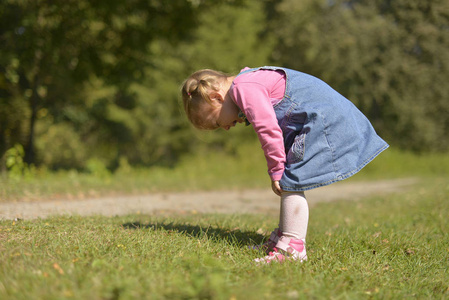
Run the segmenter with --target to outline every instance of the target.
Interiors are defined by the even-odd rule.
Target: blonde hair
[[[209,95],[210,91],[218,91],[220,88],[220,84],[228,78],[228,75],[222,72],[209,69],[204,69],[196,72],[189,76],[189,77],[184,83],[181,91],[184,109],[189,120],[197,129],[209,129],[204,112],[205,108],[212,109],[215,105],[213,101],[211,100]],[[205,107],[206,103],[210,107]]]

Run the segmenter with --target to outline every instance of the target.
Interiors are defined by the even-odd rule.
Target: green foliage
[[[22,121],[29,116],[29,110],[26,104],[26,100],[21,96],[12,94],[8,95],[2,94],[2,89],[7,85],[6,81],[1,79],[3,74],[0,73],[0,150],[0,159],[6,150],[17,144],[25,144],[26,138],[28,131],[27,124]]]
[[[94,131],[104,132],[119,137],[116,143],[106,147],[110,149],[122,142],[137,125],[133,123],[129,104],[134,100],[128,87],[142,79],[151,59],[148,44],[154,40],[170,41],[173,45],[188,37],[188,33],[196,26],[197,15],[212,3],[220,5],[221,1],[202,1],[196,2],[184,0],[171,1],[169,5],[163,1],[132,0],[125,3],[121,1],[58,1],[49,3],[45,1],[21,1],[7,0],[0,3],[0,39],[2,46],[0,54],[0,91],[1,103],[6,102],[8,106],[2,106],[1,116],[11,114],[14,102],[23,99],[27,114],[12,113],[18,116],[21,122],[14,122],[17,118],[2,118],[0,133],[0,157],[10,146],[10,141],[5,138],[20,129],[23,122],[29,128],[23,141],[27,161],[35,162],[35,126],[42,108],[53,117],[54,124],[69,121],[83,138],[90,141],[92,149],[101,149],[106,152],[104,145],[108,136],[101,136],[97,146]],[[106,87],[112,86],[116,93],[110,98],[101,100],[96,111],[84,113],[88,104],[83,97],[85,83],[92,78],[99,78]],[[93,121],[90,127],[81,126],[86,118]],[[121,155],[111,155],[110,165]]]
[[[251,128],[235,128],[231,134],[223,132],[201,133],[193,130],[187,122],[179,102],[179,86],[192,71],[203,68],[211,68],[234,74],[245,66],[280,65],[310,73],[323,79],[354,102],[370,119],[381,136],[396,147],[417,151],[447,151],[449,125],[447,116],[449,92],[448,82],[449,40],[448,7],[445,0],[351,1],[301,1],[283,0],[199,1],[179,0],[167,2],[139,0],[124,1],[24,1],[6,0],[0,2],[0,150],[0,170],[5,171],[5,152],[16,144],[24,146],[26,162],[54,169],[85,169],[87,159],[100,158],[109,170],[117,169],[123,156],[131,166],[176,166],[184,155],[202,153],[206,150],[234,154],[243,142],[253,142],[256,138]]]
[[[121,156],[126,156],[130,164],[169,166],[179,163],[179,159],[186,154],[198,152],[205,147],[212,148],[216,151],[235,152],[237,145],[246,140],[254,140],[255,136],[250,128],[240,128],[235,131],[231,142],[225,132],[203,133],[193,130],[186,120],[179,97],[179,91],[182,81],[195,70],[201,68],[210,68],[237,73],[244,64],[265,65],[271,50],[269,38],[259,39],[263,29],[263,18],[262,3],[251,2],[247,5],[237,6],[227,3],[209,7],[205,13],[198,16],[199,28],[193,31],[187,42],[177,42],[176,46],[163,40],[154,40],[148,47],[153,55],[149,58],[151,67],[145,70],[145,78],[142,84],[135,84],[130,87],[130,92],[134,98],[134,106],[130,108],[114,107],[114,113],[121,114],[122,118],[114,122],[127,129],[123,136],[116,127],[104,126],[105,130],[112,129],[111,136],[106,141],[114,151],[116,159]],[[127,139],[120,139],[121,135]]]
[[[99,178],[105,179],[109,179],[111,174],[105,165],[101,160],[94,158],[92,158],[87,161],[86,166],[87,169],[89,173],[91,173],[94,177]]]
[[[40,134],[36,144],[36,148],[38,151],[38,162],[51,169],[76,169],[84,166],[84,163],[87,156],[86,146],[82,142],[78,133],[74,130],[72,126],[66,122],[63,123],[51,124],[44,125],[44,122],[37,124],[42,126],[37,130]]]
[[[275,53],[282,64],[311,73],[323,79],[358,105],[374,124],[375,128],[391,143],[406,149],[425,151],[441,151],[449,148],[449,141],[446,137],[449,131],[449,125],[447,117],[449,89],[446,83],[449,79],[449,54],[445,49],[449,49],[449,7],[445,0],[363,1],[296,1],[286,0],[279,4],[276,17],[280,22],[272,25],[273,30],[278,34],[280,47]]]
[[[121,217],[60,217],[20,221],[0,220],[0,299],[243,299],[291,298],[308,299],[389,299],[412,298],[447,299],[449,291],[449,253],[447,247],[449,241],[447,212],[449,208],[447,177],[400,194],[352,201],[325,203],[312,207],[307,246],[309,260],[304,263],[286,263],[281,265],[259,266],[251,261],[262,254],[248,249],[248,245],[262,242],[277,223],[277,219],[274,215],[133,215]]]
[[[200,22],[201,26],[194,32],[194,39],[192,39],[190,49],[184,49],[190,57],[187,63],[188,71],[191,72],[205,68],[210,68],[233,74],[238,73],[244,66],[254,67],[268,64],[268,59],[274,46],[274,38],[270,35],[266,34],[266,28],[265,15],[263,1],[247,1],[245,5],[236,7],[229,5],[218,5],[211,8],[204,14],[200,16]]]
[[[22,179],[27,180],[31,179],[35,174],[35,166],[30,166],[26,163],[25,163],[23,159],[25,155],[23,147],[19,144],[16,144],[14,147],[9,149],[5,154],[6,158],[6,166],[8,169],[8,178],[14,182],[18,182],[22,180]]]

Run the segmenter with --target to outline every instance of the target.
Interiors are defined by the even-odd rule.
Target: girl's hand
[[[281,194],[283,191],[280,186],[279,181],[272,181],[272,189],[275,194],[279,196],[281,196]]]

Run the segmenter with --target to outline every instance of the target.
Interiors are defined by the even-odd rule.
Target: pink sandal
[[[266,256],[262,258],[255,259],[256,263],[261,263],[268,264],[272,262],[283,262],[287,260],[291,260],[298,261],[302,262],[307,260],[307,257],[305,245],[305,241],[301,239],[293,239],[283,236],[281,236],[272,252],[271,252]]]
[[[262,250],[266,252],[267,254],[273,250],[278,242],[280,237],[282,236],[282,232],[278,229],[280,228],[277,228],[272,231],[270,236],[268,240],[264,243],[260,245],[257,245],[249,246],[250,249],[255,250]]]

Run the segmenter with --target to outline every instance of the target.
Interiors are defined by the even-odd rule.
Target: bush
[[[86,147],[82,142],[79,135],[69,124],[63,123],[59,123],[47,127],[45,131],[44,127],[41,129],[42,133],[37,136],[36,145],[38,156],[38,162],[46,166],[51,169],[81,169],[85,167],[85,163],[87,152]]]

